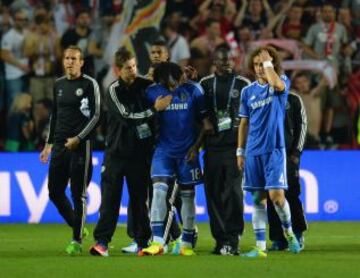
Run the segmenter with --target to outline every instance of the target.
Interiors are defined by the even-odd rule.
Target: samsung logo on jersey
[[[170,104],[166,110],[187,110],[188,108],[188,103],[174,103]]]
[[[250,105],[252,109],[256,109],[264,106],[272,102],[273,97],[271,96],[267,98],[262,100],[258,101],[255,102]]]

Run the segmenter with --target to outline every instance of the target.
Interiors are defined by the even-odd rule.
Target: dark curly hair
[[[173,87],[177,86],[180,82],[183,75],[183,71],[180,66],[174,63],[170,62],[162,62],[158,64],[157,64],[154,70],[154,81],[159,84],[163,85],[165,87],[170,90]]]
[[[263,46],[256,49],[252,52],[251,53],[248,62],[248,67],[254,74],[254,66],[253,61],[256,56],[257,56],[264,50],[268,51],[268,52],[273,59],[272,62],[273,66],[274,64],[274,69],[277,74],[280,75],[282,72],[281,63],[281,59],[275,48],[274,48],[270,46]]]

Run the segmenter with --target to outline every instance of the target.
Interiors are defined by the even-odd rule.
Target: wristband
[[[265,61],[262,63],[264,68],[274,68],[274,67],[271,61]]]
[[[236,156],[244,156],[245,154],[245,149],[243,148],[237,148],[236,151]]]

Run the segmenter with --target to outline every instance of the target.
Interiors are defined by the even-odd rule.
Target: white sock
[[[193,190],[182,190],[181,193],[182,206],[181,209],[181,214],[183,222],[183,229],[181,239],[181,246],[191,247],[194,239],[195,229],[195,191]]]
[[[182,206],[181,209],[181,214],[183,222],[183,228],[187,230],[195,230],[195,213],[196,215],[195,209],[196,211],[195,204],[195,191],[193,190],[182,190],[181,193]]]
[[[166,183],[155,183],[153,187],[153,195],[151,211],[151,226],[153,237],[153,241],[163,244],[165,243],[163,238],[164,232],[164,220],[166,216],[167,210],[167,205],[166,201],[168,186]]]
[[[256,239],[256,246],[265,252],[266,248],[266,227],[267,217],[266,206],[260,203],[261,204],[255,204],[254,206],[254,210],[252,216],[252,224]]]
[[[277,213],[279,217],[282,224],[282,227],[285,233],[287,234],[291,234],[293,233],[291,221],[291,213],[288,201],[285,198],[285,201],[282,207],[277,205],[274,202],[274,206]]]

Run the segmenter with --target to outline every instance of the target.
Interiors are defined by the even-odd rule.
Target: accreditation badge
[[[232,120],[228,112],[220,111],[217,114],[217,123],[218,131],[220,132],[228,130],[232,128]]]
[[[151,137],[152,133],[150,128],[148,124],[147,123],[143,123],[143,124],[136,126],[136,130],[137,136],[140,140],[145,139]]]

